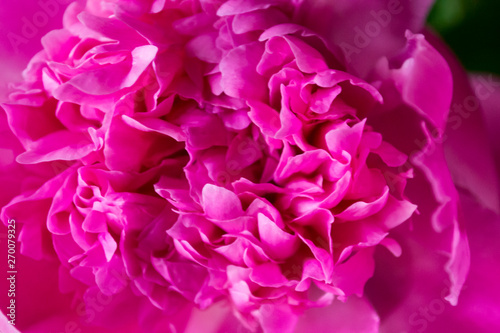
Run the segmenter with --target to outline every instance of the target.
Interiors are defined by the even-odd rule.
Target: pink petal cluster
[[[431,138],[443,135],[452,96],[453,79],[447,62],[423,35],[408,32],[398,55],[373,62],[369,75],[350,61],[313,15],[329,8],[327,4],[279,0],[184,0],[178,1],[90,0],[70,4],[64,15],[64,29],[53,30],[42,38],[43,49],[32,59],[7,103],[3,104],[9,134],[16,160],[10,163],[25,179],[2,209],[2,221],[14,218],[23,225],[19,235],[23,254],[32,258],[58,260],[58,290],[84,298],[87,308],[96,292],[129,302],[141,302],[139,307],[168,320],[161,325],[179,330],[187,329],[182,316],[196,321],[197,309],[214,309],[226,303],[245,330],[271,332],[305,332],[303,321],[314,307],[329,309],[329,316],[345,315],[354,326],[357,312],[362,320],[360,331],[376,331],[379,323],[373,291],[365,292],[377,266],[375,248],[380,244],[398,258],[413,241],[446,254],[445,267],[439,268],[451,283],[445,298],[455,305],[469,267],[468,244],[458,214],[458,197],[442,153],[442,146]],[[114,314],[99,316],[90,325],[110,327],[121,305],[113,303]],[[420,216],[409,227],[402,224],[417,212]]]

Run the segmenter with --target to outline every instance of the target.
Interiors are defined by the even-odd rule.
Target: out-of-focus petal
[[[483,116],[485,121],[486,128],[488,132],[489,141],[491,144],[494,151],[494,157],[496,164],[497,170],[500,170],[500,141],[498,127],[499,122],[500,124],[500,111],[499,107],[500,103],[500,79],[496,76],[492,74],[476,74],[472,76],[472,86],[476,96],[481,103],[484,112]],[[497,175],[500,174],[500,171],[497,171]]]
[[[300,317],[294,332],[296,333],[309,332],[325,333],[334,332],[344,333],[359,332],[374,333],[379,331],[379,317],[369,302],[364,298],[352,296],[344,303],[337,300],[333,301],[331,305],[321,308],[315,308],[307,310]]]
[[[381,332],[440,332],[445,329],[460,332],[495,332],[499,329],[498,320],[500,313],[496,300],[500,292],[494,280],[499,273],[494,253],[498,250],[498,242],[495,241],[500,231],[499,217],[496,213],[484,208],[468,193],[460,195],[464,210],[465,226],[469,238],[472,260],[468,277],[463,287],[458,304],[454,306],[450,305],[447,299],[450,289],[450,285],[445,275],[439,272],[442,260],[438,255],[426,252],[425,245],[417,240],[412,240],[403,245],[403,253],[400,259],[396,259],[385,250],[380,250],[376,256],[378,263],[374,279],[368,283],[368,293],[381,317]]]
[[[327,38],[335,48],[336,54],[339,59],[344,59],[348,70],[364,78],[368,75],[379,58],[386,56],[393,56],[405,44],[404,33],[407,28],[418,33],[424,25],[426,16],[433,2],[432,0],[416,1],[407,0],[397,1],[387,1],[381,0],[373,1],[359,0],[351,1],[347,0],[337,1],[322,0],[318,1],[307,0],[302,2],[301,15],[306,25]]]
[[[453,90],[452,75],[449,66],[441,54],[425,39],[424,35],[414,34],[409,31],[406,32],[407,43],[403,52],[396,57],[387,62],[383,60],[379,63],[377,69],[384,78],[392,80],[403,102],[410,106],[424,117],[440,130],[444,131],[448,114],[449,107],[451,102]],[[428,82],[425,84],[420,84],[423,82]]]

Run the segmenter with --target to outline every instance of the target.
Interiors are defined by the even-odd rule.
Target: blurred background
[[[467,70],[475,72],[488,72],[500,75],[500,0],[437,0],[428,18],[428,22],[443,38],[458,57]]]

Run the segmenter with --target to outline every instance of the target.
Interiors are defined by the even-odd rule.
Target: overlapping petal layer
[[[120,309],[125,306],[133,330],[197,332],[206,315],[215,319],[204,331],[304,332],[314,326],[314,331],[374,331],[392,324],[391,308],[375,288],[389,281],[378,273],[388,267],[397,276],[392,260],[411,266],[429,257],[448,289],[443,297],[455,305],[469,268],[469,250],[457,192],[444,157],[443,142],[457,74],[435,47],[434,38],[417,33],[430,3],[335,2],[182,0],[174,1],[91,0],[71,3],[64,14],[64,28],[52,31],[42,39],[43,49],[31,61],[24,73],[24,82],[16,86],[3,107],[0,129],[6,136],[0,168],[27,178],[21,183],[13,183],[12,192],[1,198],[3,222],[13,218],[23,225],[19,235],[22,254],[37,259],[57,259],[58,289],[81,300],[76,318],[69,313],[59,314],[90,328],[117,329]],[[346,46],[345,38],[360,39],[355,33],[371,14],[385,43],[374,42],[372,35],[367,46]],[[388,259],[376,254],[380,244],[398,258]],[[399,299],[418,290],[402,285]],[[111,300],[97,312],[95,299]],[[19,326],[28,331],[34,322],[25,321]],[[95,313],[91,319],[79,314]],[[334,17],[334,26],[325,26]]]

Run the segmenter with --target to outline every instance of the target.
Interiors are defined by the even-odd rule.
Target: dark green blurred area
[[[500,0],[437,0],[435,5],[430,13],[428,21],[433,28],[437,30],[444,39],[457,55],[468,71],[491,72],[500,75]]]

